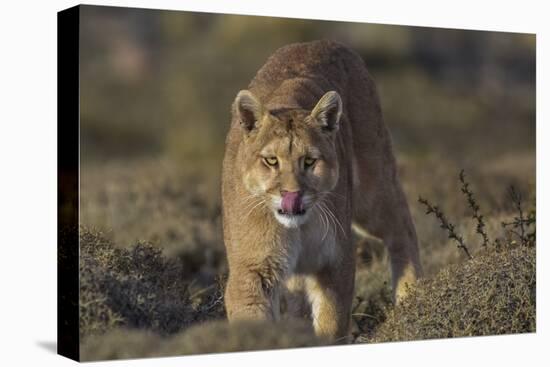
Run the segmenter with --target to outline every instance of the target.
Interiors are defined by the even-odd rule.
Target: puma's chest
[[[335,261],[339,256],[339,250],[336,238],[336,232],[337,228],[330,226],[330,223],[320,218],[301,228],[299,239],[299,243],[294,244],[299,250],[295,252],[297,257],[293,263],[295,264],[293,274],[303,274],[314,273],[320,270],[325,266]]]

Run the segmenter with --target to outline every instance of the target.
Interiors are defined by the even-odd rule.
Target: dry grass
[[[165,256],[179,258],[183,263],[183,271],[188,275],[192,274],[195,281],[205,285],[213,281],[216,275],[226,270],[225,257],[221,228],[219,189],[219,180],[214,173],[207,176],[197,174],[168,161],[160,159],[139,159],[134,161],[114,162],[98,165],[89,165],[81,172],[81,193],[80,210],[82,224],[102,229],[105,237],[119,247],[128,247],[139,241],[146,240],[153,245],[163,249]]]
[[[299,330],[269,327],[243,326],[236,332],[223,323],[210,323],[224,317],[222,290],[226,269],[219,214],[219,198],[211,188],[215,180],[195,174],[191,175],[166,161],[143,160],[122,164],[113,163],[88,169],[82,190],[81,210],[84,223],[108,231],[102,232],[81,228],[81,331],[85,359],[122,358],[312,345],[318,343]],[[353,333],[356,342],[415,339],[468,335],[525,332],[534,330],[534,277],[534,249],[496,252],[492,247],[485,251],[470,208],[461,191],[454,162],[433,159],[421,162],[403,159],[400,171],[417,229],[426,278],[401,308],[394,309],[391,303],[390,275],[387,254],[381,242],[372,240],[361,242],[356,281],[356,297],[353,308]],[[508,184],[515,184],[524,194],[525,210],[533,207],[534,201],[525,194],[533,192],[534,175],[515,169],[516,160],[505,169],[500,167],[483,175],[483,169],[468,171],[468,178],[483,216],[488,237],[508,244],[512,239],[503,232],[502,222],[512,222],[516,212],[506,190]],[[474,260],[469,261],[440,228],[435,218],[425,215],[425,208],[414,200],[419,194],[439,203],[472,252]],[[533,156],[524,156],[521,166],[532,164]],[[279,330],[265,335],[259,339],[260,330]],[[487,313],[497,305],[501,313]],[[231,333],[233,339],[219,337]],[[187,334],[190,327],[195,334]]]
[[[208,320],[223,318],[224,312],[221,293],[223,286],[221,282],[212,284],[209,288],[197,290],[192,279],[187,278],[183,263],[163,256],[160,249],[143,242],[138,243],[126,249],[117,248],[100,233],[80,228],[80,333],[83,340],[92,335],[98,335],[119,327],[142,329],[164,335],[175,333],[197,322]]]
[[[458,265],[454,265],[444,269],[433,278],[423,280],[411,292],[400,306],[388,309],[387,319],[376,331],[373,337],[361,336],[358,341],[371,342],[401,341],[425,339],[522,333],[536,331],[536,291],[535,250],[531,247],[520,246],[512,249],[507,248],[500,251],[489,249],[478,254],[474,259]]]
[[[153,357],[213,353],[259,350],[306,347],[325,345],[326,341],[317,338],[313,332],[311,325],[303,320],[286,320],[276,324],[266,322],[242,321],[231,325],[225,321],[212,321],[192,327],[187,330],[168,337],[162,337],[146,330],[138,330],[116,329],[104,335],[89,338],[82,348],[81,353],[82,360],[89,361],[96,360]]]

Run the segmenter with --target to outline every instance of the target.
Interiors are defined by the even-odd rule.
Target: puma
[[[229,320],[250,319],[278,320],[281,316],[281,302],[285,301],[287,312],[301,314],[285,297],[300,288],[307,295],[307,315],[311,320],[316,334],[336,341],[348,338],[351,317],[350,312],[354,290],[356,251],[352,238],[352,226],[383,240],[389,252],[393,282],[394,297],[398,300],[421,273],[416,235],[406,199],[398,179],[390,135],[383,121],[377,90],[361,57],[347,47],[331,41],[315,41],[309,43],[291,44],[276,51],[258,72],[248,87],[237,94],[233,104],[231,125],[227,136],[222,176],[223,231],[229,267],[229,276],[225,294],[225,305]]]

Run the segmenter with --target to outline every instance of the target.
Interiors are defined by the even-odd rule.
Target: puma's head
[[[233,106],[234,115],[241,125],[244,135],[243,142],[241,175],[245,186],[250,195],[247,199],[246,211],[251,211],[263,206],[267,207],[284,227],[295,228],[306,222],[311,211],[317,206],[323,206],[323,199],[335,186],[338,180],[339,169],[335,146],[335,137],[338,130],[342,111],[341,97],[334,91],[328,92],[320,99],[312,111],[296,109],[267,110],[251,92],[245,90],[238,93]]]

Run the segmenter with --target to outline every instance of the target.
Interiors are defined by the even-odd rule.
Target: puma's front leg
[[[318,336],[325,337],[337,343],[347,343],[349,340],[349,331],[351,316],[351,307],[354,285],[354,266],[327,269],[307,279],[307,291],[308,297],[311,303],[312,315],[315,332]]]
[[[252,271],[230,272],[225,292],[225,303],[228,320],[230,321],[242,319],[263,320],[278,320],[280,316],[279,295],[279,286],[277,278],[269,277],[264,274]]]

